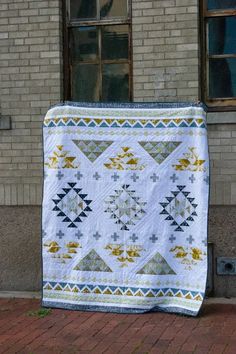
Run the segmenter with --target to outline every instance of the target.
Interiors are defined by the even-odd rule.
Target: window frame
[[[109,19],[110,18],[99,19],[99,0],[96,0],[97,6],[97,19],[70,20],[70,16],[69,12],[70,6],[70,0],[66,0],[62,2],[63,36],[63,92],[64,100],[72,101],[72,88],[70,71],[71,59],[69,53],[69,28],[96,26],[102,28],[102,26],[123,25],[127,25],[129,29],[128,34],[128,59],[104,60],[100,57],[101,51],[101,30],[98,31],[99,37],[100,37],[98,42],[99,48],[99,60],[102,62],[116,62],[117,64],[122,63],[128,63],[129,67],[129,96],[128,98],[129,102],[133,102],[133,66],[132,35],[132,0],[127,0],[127,9],[128,13],[126,18],[122,17],[113,18]],[[99,102],[103,102],[101,96],[101,80],[100,82],[100,89]],[[102,65],[100,65],[100,81],[101,79],[101,69]],[[83,62],[85,65],[86,61]]]
[[[209,56],[208,52],[207,43],[208,39],[207,24],[208,19],[213,18],[221,17],[232,16],[236,17],[236,9],[229,9],[207,10],[207,0],[200,0],[200,44],[201,42],[200,51],[200,59],[201,71],[200,75],[201,85],[200,89],[201,99],[207,106],[209,111],[236,111],[236,98],[212,98],[214,99],[208,97],[209,83],[209,72],[208,68],[209,62],[209,58],[228,58],[232,57],[236,58],[236,53],[232,55],[233,54],[211,55]]]

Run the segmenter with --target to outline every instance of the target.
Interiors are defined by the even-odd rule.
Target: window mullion
[[[102,101],[102,90],[103,86],[102,73],[102,29],[101,25],[98,29],[98,41],[99,53],[99,100]]]
[[[100,0],[96,0],[96,5],[97,11],[96,15],[97,21],[100,21]]]

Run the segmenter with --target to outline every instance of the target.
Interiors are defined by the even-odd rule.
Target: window
[[[201,10],[202,14],[202,31],[203,37],[202,68],[203,74],[202,78],[203,84],[203,99],[208,106],[216,110],[223,106],[224,111],[227,107],[229,109],[236,108],[236,0],[202,0],[202,6]]]
[[[65,62],[64,68],[65,80],[65,98],[75,101],[102,101],[106,102],[113,101],[127,101],[131,100],[131,23],[130,5],[128,0],[68,0],[66,6],[64,46]]]

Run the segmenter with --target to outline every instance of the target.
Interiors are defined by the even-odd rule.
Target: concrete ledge
[[[40,299],[41,297],[41,293],[39,292],[32,292],[14,291],[0,291],[0,298],[17,298],[34,299]]]
[[[207,114],[207,124],[236,124],[236,112],[210,112],[208,113]]]
[[[0,130],[10,130],[11,128],[11,117],[7,116],[0,116]]]

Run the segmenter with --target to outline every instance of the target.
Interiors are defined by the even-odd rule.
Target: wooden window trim
[[[129,29],[128,38],[128,50],[129,52],[128,59],[104,60],[98,60],[102,62],[106,64],[113,63],[127,63],[129,66],[129,101],[132,102],[133,100],[133,66],[132,35],[132,0],[127,0],[128,15],[126,18],[122,17],[113,19],[99,19],[99,7],[97,6],[97,20],[75,20],[71,21],[69,13],[69,0],[62,1],[63,23],[63,94],[64,100],[69,101],[72,99],[71,94],[71,81],[70,74],[69,39],[69,28],[81,27],[84,26],[95,26],[99,27],[111,25],[128,25]],[[101,31],[98,31],[99,35],[99,52],[101,49]],[[89,64],[89,61],[84,61],[83,64]],[[97,0],[97,5],[99,4],[99,0]],[[101,74],[101,66],[100,68],[100,76]],[[99,56],[101,58],[101,52]],[[100,95],[101,98],[101,92]]]
[[[208,58],[209,58],[207,50],[207,30],[206,21],[210,18],[222,17],[229,16],[236,16],[236,9],[216,10],[207,10],[207,0],[200,0],[200,38],[201,48],[200,52],[201,74],[201,99],[207,106],[209,112],[220,111],[236,111],[236,98],[232,98],[210,99],[207,94],[208,92],[208,72],[207,68],[208,64]],[[222,54],[223,55],[211,55],[210,58],[229,58],[236,57],[236,54],[230,54],[226,55]]]

